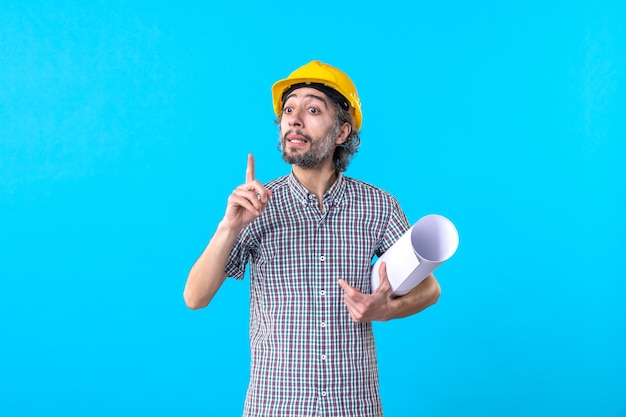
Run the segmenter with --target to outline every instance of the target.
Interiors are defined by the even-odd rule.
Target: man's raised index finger
[[[246,182],[250,182],[254,180],[255,178],[254,163],[254,159],[252,153],[248,154],[248,158],[246,174]]]

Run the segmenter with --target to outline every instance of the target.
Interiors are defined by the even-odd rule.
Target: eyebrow
[[[312,98],[316,99],[320,101],[324,104],[325,108],[328,108],[328,104],[325,98],[324,97],[312,94],[308,94],[303,97],[305,98]],[[297,97],[297,94],[293,93],[291,94],[285,98],[285,103],[292,97]]]

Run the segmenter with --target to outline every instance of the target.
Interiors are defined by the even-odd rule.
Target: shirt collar
[[[345,188],[345,180],[343,174],[339,172],[336,180],[326,193],[324,194],[323,201],[328,204],[333,205],[339,202],[343,195]],[[288,178],[288,183],[290,188],[294,195],[300,203],[305,204],[312,198],[316,197],[306,189],[298,180],[292,170]]]

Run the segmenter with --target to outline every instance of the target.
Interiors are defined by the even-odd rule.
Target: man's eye
[[[290,107],[286,107],[283,109],[283,113],[287,114],[292,112],[293,110],[294,109]]]
[[[309,111],[310,112],[313,114],[316,114],[320,113],[319,109],[315,108],[310,108]]]

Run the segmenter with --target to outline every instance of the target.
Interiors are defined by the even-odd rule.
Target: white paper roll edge
[[[372,293],[378,288],[380,282],[379,269],[381,262],[385,262],[387,274],[392,290],[392,296],[401,296],[407,293],[421,282],[440,265],[449,259],[455,252],[458,247],[459,241],[458,231],[452,222],[445,217],[437,214],[430,214],[421,218],[380,257],[372,268],[371,279]]]

